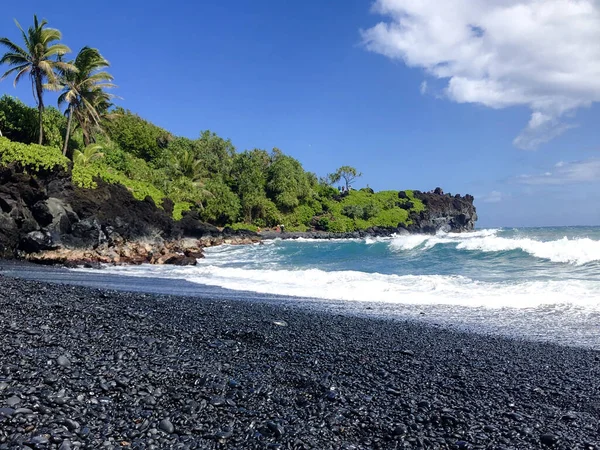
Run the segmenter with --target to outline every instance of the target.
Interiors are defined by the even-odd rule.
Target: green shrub
[[[329,225],[329,229],[328,231],[336,233],[341,233],[353,231],[355,230],[355,226],[352,220],[348,218],[344,217],[339,217],[330,221]]]
[[[168,144],[172,140],[172,136],[165,130],[143,119],[139,116],[121,108],[117,108],[112,112],[113,118],[104,122],[104,126],[110,138],[118,144],[121,149],[147,161],[160,158]]]
[[[299,231],[306,231],[310,226],[314,217],[317,213],[311,206],[307,205],[300,205],[291,213],[283,216],[283,223],[290,231],[295,228]]]
[[[151,197],[157,206],[162,205],[162,199],[167,196],[160,190],[150,183],[142,181],[130,179],[124,174],[106,166],[103,161],[96,161],[88,165],[74,164],[72,175],[73,183],[80,187],[92,189],[97,188],[96,178],[99,178],[108,183],[117,184],[121,184],[131,191],[134,197],[139,200],[144,200],[147,196]]]
[[[182,219],[183,213],[183,212],[188,211],[192,208],[193,204],[185,202],[177,202],[174,204],[173,215],[173,219],[178,220]]]
[[[374,203],[369,203],[363,207],[363,210],[362,219],[367,221],[376,216],[379,215],[382,209],[381,207]]]
[[[229,225],[232,229],[237,230],[244,230],[256,232],[258,231],[258,227],[256,225],[243,223],[235,223],[231,225]]]
[[[43,137],[44,145],[61,149],[63,148],[64,138],[66,132],[67,120],[65,116],[56,108],[52,107],[46,107],[42,115],[43,129]],[[38,134],[36,131],[36,141]]]
[[[321,216],[323,217],[318,218],[316,222],[315,227],[317,230],[324,231],[331,231],[331,227],[330,229],[331,222],[330,218],[326,216]]]
[[[343,215],[352,219],[356,219],[362,217],[364,214],[364,210],[362,206],[358,205],[354,205],[350,204],[352,205],[347,205],[343,206],[342,211]]]
[[[226,184],[220,180],[210,180],[205,184],[205,189],[208,193],[204,201],[204,208],[201,212],[201,218],[206,221],[222,226],[229,223],[235,223],[239,219],[241,208],[240,200]]]
[[[0,129],[5,137],[12,141],[29,144],[37,141],[38,129],[38,113],[36,109],[29,107],[18,99],[4,94],[0,99]]]
[[[53,170],[57,165],[66,170],[68,167],[69,161],[58,148],[41,146],[36,144],[25,144],[11,141],[4,137],[0,137],[0,163],[4,165],[14,162],[20,163],[27,171],[38,172],[42,170]]]

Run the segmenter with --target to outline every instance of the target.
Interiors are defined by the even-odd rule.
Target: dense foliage
[[[409,221],[409,211],[421,211],[424,206],[407,191],[407,198],[400,199],[396,190],[374,193],[369,189],[341,191],[315,175],[305,171],[299,161],[275,148],[270,152],[259,149],[237,152],[231,142],[208,131],[203,131],[197,139],[177,137],[125,110],[116,109],[106,123],[107,134],[97,133],[94,144],[84,147],[80,138],[74,140],[73,181],[81,187],[95,188],[97,179],[124,185],[140,200],[150,196],[159,207],[165,197],[175,202],[173,216],[179,219],[186,210],[197,209],[202,219],[219,226],[234,225],[239,228],[273,227],[282,224],[289,230],[306,230],[313,229],[336,232],[346,232],[374,227],[396,227]],[[10,97],[2,97],[0,101],[0,125],[5,135],[15,142],[2,139],[2,162],[10,162],[11,158],[20,161],[33,170],[67,162],[60,152],[62,141],[60,130],[65,128],[65,118],[52,108],[45,109],[49,124],[45,137],[50,147],[29,145],[35,138],[35,110]],[[343,167],[342,173],[352,173],[351,168]]]
[[[343,166],[322,179],[304,170],[299,161],[277,149],[270,151],[254,149],[238,153],[231,142],[209,131],[202,131],[197,139],[179,137],[131,112],[111,104],[112,95],[105,91],[113,87],[113,77],[104,70],[110,65],[96,48],[83,47],[74,59],[68,62],[62,57],[71,50],[59,42],[61,35],[58,30],[46,28],[47,23],[34,17],[34,25],[22,33],[24,48],[7,38],[0,38],[0,46],[7,50],[0,62],[10,67],[5,75],[16,74],[15,84],[26,74],[32,79],[37,110],[11,97],[0,97],[0,131],[5,137],[0,140],[0,163],[20,162],[27,170],[36,171],[61,166],[68,168],[68,160],[61,152],[73,158],[72,174],[73,182],[83,188],[94,189],[99,179],[125,185],[137,199],[151,198],[157,206],[162,206],[166,197],[173,202],[173,217],[179,219],[186,210],[195,209],[203,220],[221,226],[250,229],[283,225],[290,231],[314,229],[337,232],[345,232],[374,227],[397,227],[408,222],[411,211],[418,212],[425,207],[408,191],[401,197],[395,190],[376,193],[369,189],[353,190],[353,185],[362,174],[350,166]],[[64,115],[56,108],[45,108],[42,95],[46,89],[61,91],[57,104],[65,108]],[[39,139],[46,147],[31,144]]]
[[[63,156],[61,152],[58,148],[41,146],[37,144],[27,144],[11,141],[5,137],[0,137],[0,164],[5,165],[15,162],[21,164],[26,170],[31,172],[48,171],[53,170],[57,165],[66,170],[68,166],[69,160]]]
[[[5,95],[0,98],[0,131],[3,136],[17,142],[28,143],[38,142],[38,111],[25,105],[23,102],[16,98]],[[66,130],[67,120],[59,110],[53,107],[47,107],[43,112],[42,119],[45,132],[43,138],[43,145],[54,147],[62,147],[63,143],[63,137]]]

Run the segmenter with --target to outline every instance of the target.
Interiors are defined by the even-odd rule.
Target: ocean
[[[487,229],[461,234],[416,235],[348,240],[272,240],[259,245],[243,246],[226,245],[206,249],[206,257],[195,266],[186,267],[142,265],[138,266],[106,267],[102,272],[116,276],[142,277],[145,290],[153,291],[152,285],[163,285],[169,279],[172,292],[177,293],[177,282],[181,282],[182,292],[190,294],[189,284],[219,288],[256,298],[261,296],[338,312],[404,320],[419,320],[442,326],[529,339],[549,341],[570,345],[600,348],[600,227],[562,227],[558,228],[521,228]]]

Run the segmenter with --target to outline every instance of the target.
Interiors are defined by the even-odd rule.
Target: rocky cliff
[[[118,263],[151,263],[194,264],[197,258],[202,256],[202,247],[228,242],[248,243],[260,240],[255,233],[226,229],[222,231],[199,220],[192,212],[178,222],[171,220],[172,205],[167,201],[159,209],[149,197],[143,201],[136,200],[126,188],[117,184],[110,184],[99,181],[97,189],[91,190],[78,188],[72,185],[69,173],[59,170],[39,174],[35,177],[25,173],[20,166],[14,164],[0,168],[0,257],[6,258],[19,257],[42,263],[91,263],[95,262]]]
[[[375,228],[353,233],[338,234],[317,232],[309,233],[255,233],[227,228],[222,230],[200,221],[196,212],[187,213],[179,222],[171,219],[173,205],[166,199],[159,209],[149,197],[143,201],[136,200],[124,186],[98,181],[98,187],[92,190],[75,187],[71,182],[70,173],[60,170],[38,173],[35,177],[28,174],[17,164],[0,167],[0,258],[18,257],[41,263],[67,263],[76,264],[115,263],[195,264],[201,256],[203,247],[227,243],[245,244],[276,237],[298,238],[303,237],[327,238],[381,236],[397,233],[434,233],[439,231],[458,232],[473,230],[477,217],[472,196],[451,196],[438,189],[431,193],[414,192],[414,196],[424,203],[426,210],[410,216],[410,225],[397,228]],[[398,195],[405,206],[407,197],[401,190]]]
[[[413,192],[414,196],[422,201],[426,208],[426,210],[418,214],[413,213],[410,217],[412,224],[407,227],[408,231],[415,233],[435,233],[439,231],[448,232],[460,232],[473,231],[477,217],[476,209],[474,205],[474,197],[468,194],[464,196],[458,195],[444,194],[441,188],[436,188],[433,192],[425,193],[418,191]]]

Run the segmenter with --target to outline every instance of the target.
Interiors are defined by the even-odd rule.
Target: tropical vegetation
[[[101,182],[123,184],[139,199],[152,199],[157,206],[165,208],[178,220],[188,210],[196,210],[201,219],[218,226],[251,229],[284,225],[289,230],[317,230],[347,232],[376,226],[393,227],[410,222],[410,213],[424,210],[423,204],[408,191],[400,197],[397,190],[375,193],[369,188],[357,189],[353,186],[362,174],[352,166],[344,166],[322,178],[304,170],[300,162],[276,148],[269,151],[262,149],[237,151],[232,142],[209,131],[202,131],[196,139],[178,136],[126,109],[112,105],[113,78],[107,71],[109,64],[97,48],[86,46],[71,61],[64,58],[70,49],[59,42],[62,36],[58,30],[46,28],[47,23],[34,17],[34,24],[26,33],[19,25],[25,45],[21,47],[7,38],[0,38],[0,44],[7,49],[0,62],[10,67],[3,78],[16,73],[15,83],[27,75],[31,78],[37,110],[28,106],[20,100],[9,96],[0,97],[0,163],[18,162],[29,172],[38,172],[58,166],[71,171],[73,182],[82,188],[93,189]],[[44,90],[59,91],[57,107],[46,107],[43,101]]]

